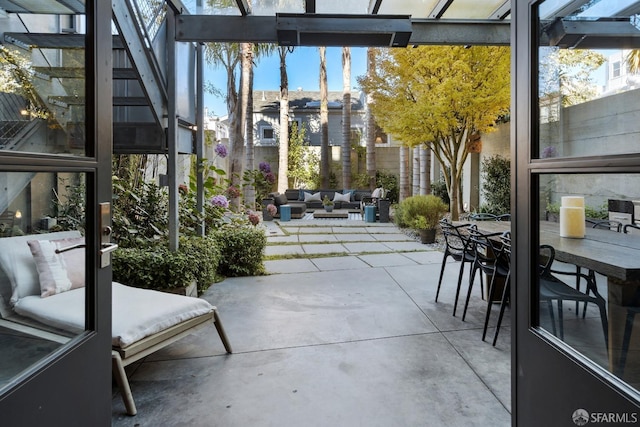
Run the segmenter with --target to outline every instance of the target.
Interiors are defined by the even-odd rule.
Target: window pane
[[[638,388],[640,381],[640,314],[640,272],[640,196],[637,190],[640,186],[640,174],[549,174],[540,176],[540,273],[538,282],[539,312],[539,326],[552,334],[594,362]],[[547,268],[543,268],[547,261],[552,261]]]
[[[84,291],[85,265],[84,231],[85,211],[85,176],[80,174],[52,173],[0,172],[0,187],[4,189],[0,194],[0,391],[11,382],[13,378],[58,348],[85,329]]]
[[[59,32],[61,18],[54,15],[41,15],[38,20],[28,20],[28,31],[4,35],[4,44],[0,46],[0,150],[81,156],[85,155],[85,36],[79,33],[63,34]],[[78,31],[82,17],[64,17],[70,21],[63,24],[68,31]],[[57,28],[59,33],[50,33]]]
[[[539,50],[538,104],[539,122],[539,145],[533,156],[538,158],[596,156],[635,153],[640,152],[640,121],[638,115],[637,99],[640,95],[640,49],[622,49],[623,35],[632,24],[629,15],[615,16],[614,22],[608,19],[615,10],[622,8],[601,7],[605,2],[590,2],[586,5],[573,11],[569,16],[555,16],[554,11],[573,10],[567,2],[547,2],[540,6],[542,17],[539,22],[540,45]],[[604,37],[602,29],[605,24],[608,29]],[[594,20],[594,13],[599,18],[608,18],[603,20]],[[640,38],[630,43],[640,45]],[[620,37],[615,37],[616,31],[620,31]]]

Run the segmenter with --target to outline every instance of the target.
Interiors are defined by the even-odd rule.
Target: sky
[[[319,49],[315,47],[296,47],[292,53],[286,54],[287,68],[290,92],[299,88],[306,91],[319,91]],[[262,90],[275,91],[279,90],[280,84],[279,56],[276,51],[272,56],[260,59],[254,69],[254,92]],[[342,47],[328,47],[326,56],[328,89],[332,91],[342,91]],[[351,86],[353,90],[358,88],[357,77],[366,74],[366,48],[351,48]],[[222,92],[226,93],[226,73],[222,67],[216,68],[211,65],[207,64],[204,71],[204,79]],[[223,116],[227,114],[227,108],[223,97],[218,97],[205,92],[204,97],[204,105],[208,110],[209,115]]]

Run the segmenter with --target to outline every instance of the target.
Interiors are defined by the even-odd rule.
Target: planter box
[[[194,297],[198,297],[197,283],[195,281],[190,284],[186,286],[171,288],[166,288],[156,289],[163,292],[182,295]]]

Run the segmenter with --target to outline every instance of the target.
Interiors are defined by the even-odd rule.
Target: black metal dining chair
[[[499,237],[504,233],[500,232],[485,234],[471,227],[469,231],[471,249],[474,255],[474,260],[472,265],[462,319],[464,321],[466,317],[467,310],[475,279],[476,272],[480,271],[480,276],[482,281],[482,273],[486,274],[488,279],[488,290],[487,297],[488,310],[490,310],[493,300],[494,286],[496,278],[506,278],[508,271],[503,254],[504,249]],[[487,322],[485,322],[485,329],[483,332],[483,341],[486,335],[486,326]]]
[[[627,313],[626,314],[625,327],[622,342],[619,362],[616,368],[616,373],[619,377],[623,375],[626,363],[627,355],[629,348],[631,337],[636,315],[640,313],[640,288],[638,288],[635,293],[628,306],[626,306]]]
[[[640,226],[636,224],[625,224],[623,227],[623,233],[626,234],[630,233],[632,229],[633,230],[640,230]]]
[[[493,340],[491,344],[495,347],[506,307],[510,301],[511,273],[511,233],[507,231],[502,234],[501,239],[503,247],[502,246],[504,260],[506,263],[507,272],[504,281],[504,286],[500,304],[500,308]],[[489,301],[484,327],[483,340],[487,329],[490,315],[491,301]]]
[[[585,222],[591,225],[591,228],[596,229],[601,229],[619,232],[623,231],[623,225],[621,222],[613,220],[596,220],[586,219]],[[576,265],[576,290],[580,291],[581,286],[580,282],[581,278],[581,267]],[[587,275],[593,283],[597,283],[595,271],[590,269],[587,271]],[[586,318],[587,302],[585,302],[582,313],[582,317]],[[576,302],[576,316],[579,312],[579,302]],[[587,295],[589,291],[587,288]]]
[[[553,263],[555,259],[555,249],[549,245],[540,245],[540,254],[539,297],[541,303],[546,301],[552,324],[552,332],[562,340],[564,340],[563,313],[563,301],[571,301],[589,303],[593,303],[597,305],[599,309],[605,341],[605,346],[608,351],[608,322],[606,310],[606,302],[603,297],[599,293],[595,282],[587,275],[569,271],[559,271],[552,268]],[[579,275],[579,279],[585,280],[587,284],[586,293],[581,292],[563,281],[556,276],[574,276]],[[553,313],[553,301],[556,302],[558,310],[558,329],[559,333],[556,332],[555,317]]]
[[[469,217],[470,220],[475,221],[494,221],[498,220],[498,216],[490,213],[472,213]]]
[[[444,218],[440,223],[445,242],[445,247],[435,300],[437,303],[447,260],[450,257],[461,263],[459,271],[453,313],[455,317],[457,307],[465,264],[471,264],[475,258],[469,248],[469,236],[468,231],[470,227],[476,227],[469,224],[463,224],[455,226]]]
[[[598,220],[586,219],[585,222],[591,225],[591,228],[598,229],[606,229],[617,232],[622,232],[623,225],[621,222],[613,220]]]

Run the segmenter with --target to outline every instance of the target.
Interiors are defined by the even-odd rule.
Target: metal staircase
[[[12,31],[0,32],[0,46],[17,57],[27,58],[30,67],[22,75],[29,75],[29,91],[14,93],[0,93],[0,150],[9,149],[19,151],[28,141],[29,151],[48,152],[59,152],[61,144],[66,144],[65,151],[81,150],[84,145],[84,65],[83,60],[85,37],[73,28],[60,28],[63,19],[82,23],[83,9],[81,2],[56,1],[34,2],[15,0],[0,0],[0,7],[8,12],[8,19],[14,25],[2,26]],[[147,0],[125,0],[112,3],[113,22],[118,34],[113,36],[113,153],[167,153],[167,142],[165,132],[167,125],[166,21],[163,2]],[[29,30],[29,20],[22,20],[20,15],[32,13],[39,19],[37,29],[52,28],[50,33],[34,33]],[[55,11],[62,7],[73,9],[72,17],[56,15]],[[51,8],[50,15],[42,11],[43,3]],[[195,106],[194,93],[186,99]],[[51,20],[51,25],[42,25],[42,20]]]

